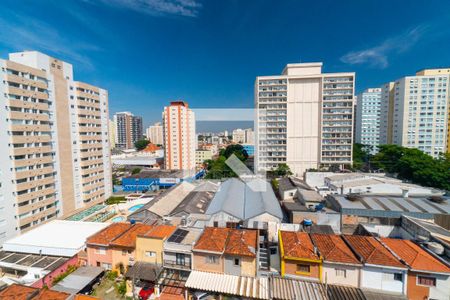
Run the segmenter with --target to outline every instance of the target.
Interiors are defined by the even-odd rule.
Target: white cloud
[[[147,14],[154,15],[179,15],[189,17],[194,17],[198,16],[199,10],[202,6],[201,3],[196,0],[88,0],[88,2],[100,2],[106,5],[111,5],[119,8],[123,8]]]
[[[373,67],[381,68],[382,69],[388,67],[389,63],[388,59],[390,55],[397,54],[407,51],[415,45],[428,30],[428,26],[421,25],[409,30],[402,34],[394,37],[388,38],[380,44],[370,48],[362,50],[349,52],[340,58],[342,62],[350,64],[368,64]]]

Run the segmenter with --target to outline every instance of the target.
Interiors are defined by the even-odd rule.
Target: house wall
[[[78,259],[77,254],[70,259],[66,262],[51,272],[46,275],[42,278],[35,282],[30,286],[38,288],[42,288],[45,286],[50,287],[48,288],[52,287],[52,283],[56,276],[57,276],[65,272],[70,265],[77,265],[78,267]]]
[[[373,267],[366,266],[362,268],[361,279],[361,288],[367,288],[399,293],[406,294],[406,285],[407,281],[406,270],[397,270],[384,268],[380,267],[381,268]],[[402,281],[398,281],[393,279],[394,273],[402,273]]]
[[[221,256],[217,254],[213,254],[196,252],[194,253],[193,264],[193,268],[194,270],[203,271],[207,272],[224,273],[224,264],[223,260]],[[218,263],[216,264],[208,263],[207,258],[207,257],[211,255],[211,256],[214,255],[218,257]]]
[[[100,262],[100,267],[103,267],[103,264],[109,264],[112,266],[112,250],[105,247],[89,246],[87,247],[88,265],[91,266],[97,266],[97,263]],[[102,249],[104,250],[104,254],[99,253]]]
[[[288,190],[287,190],[281,193],[280,192],[282,200],[291,199],[293,199],[295,196],[297,192],[297,188],[292,189]]]
[[[227,274],[239,276],[248,276],[252,277],[256,276],[256,258],[251,257],[226,255],[224,258],[224,273]],[[235,258],[241,259],[240,260],[240,265],[236,266],[234,263]]]
[[[116,248],[111,250],[112,254],[112,269],[120,273],[120,268],[119,266],[121,262],[125,268],[125,272],[127,270],[129,265],[134,261],[135,257],[135,251],[130,249],[131,253],[129,253],[127,249]]]
[[[419,273],[410,271],[408,274],[407,289],[407,293],[408,299],[412,300],[435,299],[450,299],[450,276],[435,274]],[[418,284],[418,276],[424,276],[436,278],[436,287],[431,287]]]
[[[159,239],[150,238],[144,237],[137,237],[136,242],[136,248],[135,257],[136,261],[140,261],[145,262],[157,264],[162,264],[163,260],[163,240]],[[157,254],[153,257],[146,256],[145,253],[149,251],[157,252],[155,253]]]
[[[226,223],[229,222],[239,222],[242,220],[231,215],[227,214],[223,212],[218,212],[218,213],[211,215],[211,217],[209,221],[208,226],[214,226],[214,222],[218,222],[218,227],[226,227]]]
[[[330,284],[337,284],[351,286],[355,287],[359,287],[360,267],[342,264],[336,264],[323,262],[323,267],[322,282],[326,282]],[[341,276],[338,276],[336,269],[341,269],[345,270],[345,277]]]
[[[284,263],[284,276],[288,277],[303,278],[314,279],[319,280],[320,278],[320,265],[319,263],[296,260],[283,259],[282,263]],[[297,272],[297,265],[299,264],[310,265],[310,273],[303,273]]]

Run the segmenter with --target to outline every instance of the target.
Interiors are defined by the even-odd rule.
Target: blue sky
[[[110,90],[110,113],[126,110],[142,115],[146,124],[160,119],[162,107],[172,99],[184,99],[194,108],[253,108],[253,84],[256,76],[279,74],[286,63],[317,61],[323,61],[325,72],[353,71],[357,73],[357,90],[379,85],[424,68],[450,65],[450,1],[376,1],[222,0],[113,0],[59,1],[3,0],[0,12],[0,56],[5,59],[10,51],[39,50],[72,63],[77,80],[89,82]]]

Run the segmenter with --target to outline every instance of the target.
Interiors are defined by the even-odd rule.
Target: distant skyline
[[[288,0],[284,1],[254,0],[205,1],[195,0],[102,0],[64,1],[48,0],[38,1],[26,0],[22,1],[4,0],[0,12],[0,56],[5,59],[10,51],[38,50],[73,64],[76,80],[90,82],[109,91],[111,117],[115,112],[128,111],[143,117],[145,127],[160,120],[163,107],[172,100],[183,99],[194,108],[252,108],[255,76],[280,74],[286,63],[323,61],[325,72],[356,71],[356,92],[415,73],[418,69],[450,66],[450,1],[322,1],[312,2]]]

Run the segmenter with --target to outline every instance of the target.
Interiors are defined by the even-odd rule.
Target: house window
[[[213,224],[214,227],[218,227],[219,225],[218,226],[218,221],[214,221]]]
[[[417,276],[417,283],[418,285],[431,286],[436,286],[436,278],[430,277],[421,276]]]
[[[337,278],[338,277],[342,277],[346,278],[346,270],[344,269],[335,269],[336,273]]]
[[[296,269],[297,272],[304,273],[310,273],[310,265],[302,264],[297,264]]]
[[[239,266],[240,264],[240,259],[239,258],[235,258],[234,260],[234,264],[235,266]]]
[[[154,251],[145,251],[145,256],[148,257],[156,257],[156,252]]]
[[[96,248],[95,252],[96,254],[105,255],[106,253],[106,249],[104,248]]]
[[[272,255],[276,255],[277,253],[277,248],[273,247],[271,247],[270,250],[270,254]]]
[[[401,281],[403,280],[403,276],[402,273],[395,273],[394,276],[394,280],[397,281]]]
[[[181,265],[184,266],[185,264],[185,255],[180,253],[176,253],[176,263],[177,265]]]
[[[216,256],[210,255],[206,257],[206,262],[210,264],[218,264],[218,257]]]

